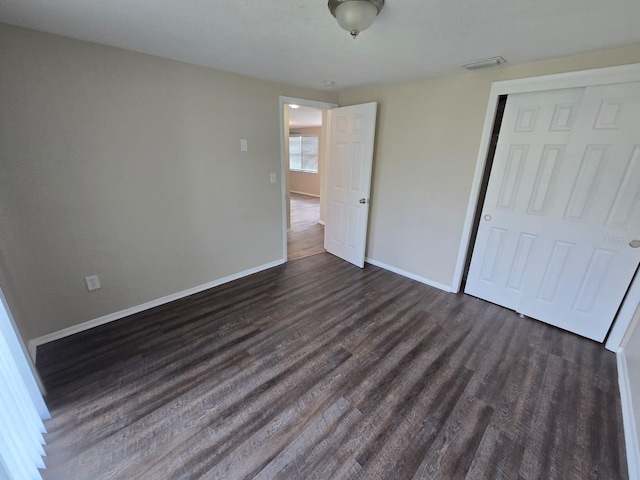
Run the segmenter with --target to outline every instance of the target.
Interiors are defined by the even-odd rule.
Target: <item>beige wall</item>
[[[341,93],[339,104],[343,106],[375,101],[379,103],[377,135],[372,186],[372,201],[367,253],[368,257],[419,276],[448,286],[452,284],[488,100],[491,85],[493,81],[640,62],[640,45],[636,45],[547,61],[395,86],[348,91]]]
[[[281,259],[282,235],[281,185],[269,182],[270,171],[280,173],[279,95],[335,102],[337,95],[277,84],[85,42],[0,24],[0,237],[0,281],[25,339],[30,339]],[[88,293],[83,277],[98,274],[103,288]],[[240,153],[241,138],[248,139],[249,152]]]
[[[280,172],[278,109],[280,95],[336,102],[333,94],[277,84],[131,52],[0,24],[0,222],[0,280],[26,340],[280,259],[282,243],[280,186],[269,184],[269,172]],[[640,45],[553,60],[396,86],[343,92],[339,99],[341,105],[378,101],[379,109],[368,257],[449,286],[453,277],[491,81],[639,62]],[[103,286],[98,292],[87,293],[83,277],[98,273]],[[238,141],[248,138],[249,152],[241,154]]]
[[[291,171],[289,188],[291,191],[309,194],[319,196],[321,184],[320,180],[321,174],[321,164],[320,157],[322,156],[324,149],[322,138],[319,138],[320,143],[319,152],[319,171],[317,174],[302,172]],[[308,127],[304,128],[292,128],[290,132],[296,132],[302,134],[314,134],[322,136],[322,127]]]
[[[294,192],[302,193],[314,196],[320,196],[320,173],[317,174],[304,172],[290,171],[290,190]]]

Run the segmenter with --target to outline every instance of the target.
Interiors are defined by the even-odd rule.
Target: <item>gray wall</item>
[[[369,236],[367,250],[368,257],[446,286],[452,285],[480,142],[491,84],[495,81],[640,62],[640,44],[552,60],[395,86],[347,91],[340,94],[340,105],[349,105],[375,101],[379,103]]]
[[[291,87],[113,48],[0,24],[0,280],[24,339],[30,339],[153,300],[282,258],[281,184],[270,184],[269,172],[280,172],[279,95],[335,102],[336,94]],[[103,288],[89,293],[83,277],[98,273]],[[248,139],[249,152],[240,153],[240,138]]]

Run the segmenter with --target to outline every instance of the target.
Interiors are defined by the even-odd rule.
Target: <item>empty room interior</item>
[[[517,479],[640,479],[640,4],[635,0],[447,2],[360,0],[177,2],[138,0],[107,2],[0,0],[0,479]]]

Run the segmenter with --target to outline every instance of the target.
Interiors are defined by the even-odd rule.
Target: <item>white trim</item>
[[[221,285],[280,265],[285,263],[285,259],[281,259],[234,274],[185,290],[123,310],[91,320],[33,339],[29,340],[29,352],[34,362],[36,358],[36,350],[38,346],[87,330],[102,325],[115,321],[144,311]]]
[[[619,348],[623,346],[623,341],[627,332],[631,332],[634,326],[640,319],[640,315],[637,317],[634,316],[640,304],[640,274],[636,273],[625,298],[622,303],[606,342],[605,347],[612,352],[617,352]]]
[[[27,364],[25,353],[21,347],[18,332],[14,331],[9,319],[10,313],[3,300],[0,304],[0,375],[2,379],[0,390],[0,462],[0,477],[13,479],[42,478],[37,470],[45,468],[43,460],[45,441],[43,435],[46,431],[43,420],[51,417]]]
[[[319,194],[315,194],[304,192],[294,190],[290,190],[290,193],[294,193],[307,196],[318,198],[320,198],[320,196]]]
[[[584,87],[598,85],[623,83],[640,81],[640,64],[626,65],[573,72],[494,82],[491,87],[482,135],[477,158],[475,171],[471,190],[452,284],[450,290],[457,293],[461,287],[467,255],[470,247],[472,227],[479,202],[480,187],[484,173],[499,96],[518,93],[555,90],[559,89]],[[615,352],[620,345],[619,342],[631,321],[635,309],[623,308],[619,312],[614,322],[612,333],[616,332],[613,339],[607,343],[607,348]],[[628,303],[637,306],[640,301],[640,287],[628,293],[624,305]]]
[[[25,345],[23,338],[13,316],[12,311],[1,287],[0,288],[0,308],[3,307],[9,321],[9,326],[15,335],[19,348],[14,350],[14,356],[24,358],[24,363],[19,361],[22,377],[28,385],[31,394],[37,403],[39,397],[42,401],[42,396],[46,395],[47,391],[35,366],[35,362],[30,359],[30,352],[27,345]],[[48,411],[43,401],[37,407],[43,419],[48,418]],[[35,382],[37,388],[37,392],[33,389],[28,380],[27,379],[31,376]],[[0,326],[0,330],[4,330],[5,326]]]
[[[51,418],[50,413],[43,399],[43,395],[47,393],[43,383],[34,365],[29,356],[28,351],[16,323],[5,295],[0,286],[0,337],[4,338],[19,375],[28,393],[37,412],[42,420]]]
[[[298,98],[285,96],[280,96],[280,101],[282,106],[293,103],[298,105],[303,106],[314,108],[322,110],[326,110],[336,108],[338,104],[330,102],[318,101],[307,99]]]
[[[318,224],[325,226],[325,221],[321,220],[320,221],[319,219]]]
[[[451,293],[450,287],[444,284],[430,280],[401,269],[392,266],[365,256],[365,262],[400,275],[411,279],[435,288],[442,290],[446,292]]]
[[[286,260],[288,255],[287,242],[287,220],[286,199],[288,194],[286,180],[286,163],[289,159],[285,159],[285,151],[284,138],[285,134],[284,125],[284,106],[288,104],[294,104],[326,110],[338,107],[338,104],[284,96],[279,96],[279,113],[280,135],[281,175],[280,173],[281,183],[282,213],[282,229],[283,235],[282,258]]]
[[[624,430],[629,480],[640,480],[640,450],[636,419],[633,407],[633,401],[629,379],[627,362],[624,353],[624,349],[620,348],[616,354],[618,370],[618,380],[620,393]]]
[[[452,292],[457,293],[460,291],[468,251],[471,247],[470,243],[472,230],[478,204],[481,200],[479,196],[482,181],[490,143],[492,131],[498,104],[498,95],[493,96],[493,86],[492,91],[487,108],[479,152],[467,209],[455,271],[451,289]]]

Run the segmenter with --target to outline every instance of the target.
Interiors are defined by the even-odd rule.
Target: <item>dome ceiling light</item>
[[[350,33],[354,39],[363,31],[371,26],[382,9],[384,5],[384,0],[329,0],[328,7],[331,13],[336,19],[341,27]]]

